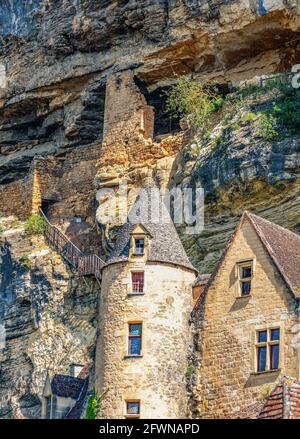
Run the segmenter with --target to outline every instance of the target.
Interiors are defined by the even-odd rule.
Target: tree
[[[102,404],[103,400],[109,389],[104,390],[99,396],[94,388],[92,395],[89,396],[86,410],[85,419],[97,419],[102,407]]]
[[[166,111],[171,114],[178,116],[187,123],[188,127],[202,130],[203,132],[210,114],[218,109],[222,104],[222,98],[212,91],[210,87],[204,87],[203,84],[187,76],[183,76],[178,79],[176,83],[167,94]]]

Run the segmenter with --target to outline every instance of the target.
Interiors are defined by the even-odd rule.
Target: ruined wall
[[[104,268],[99,309],[99,325],[100,335],[97,342],[96,371],[96,385],[98,392],[106,387],[110,389],[103,404],[103,418],[124,418],[125,400],[140,399],[141,405],[141,418],[183,418],[187,416],[187,400],[185,375],[187,370],[187,347],[189,343],[189,328],[188,323],[192,302],[192,285],[196,274],[182,268],[164,264],[155,264],[137,262],[113,264]],[[143,322],[142,358],[126,358],[128,342],[128,322]],[[127,296],[131,291],[131,272],[134,268],[145,270],[145,294],[141,296]]]
[[[127,179],[129,183],[140,183],[147,175],[147,169],[154,166],[158,159],[176,154],[182,145],[175,141],[172,143],[169,139],[160,143],[153,142],[154,118],[153,108],[148,105],[144,96],[135,81],[133,72],[129,70],[118,74],[109,75],[107,82],[107,86],[105,106],[105,112],[104,135],[99,163],[99,170],[97,176],[97,181],[98,187],[111,187],[116,186],[119,180],[123,177]]]
[[[299,377],[298,355],[294,336],[297,323],[294,301],[250,224],[247,220],[236,237],[216,278],[207,293],[202,307],[195,316],[196,334],[199,338],[198,343],[199,364],[197,370],[197,383],[194,389],[194,416],[208,418],[221,418],[231,415],[262,397],[267,385],[273,385],[280,375]],[[280,370],[275,372],[255,373],[255,340],[256,330],[265,329],[272,326],[279,327],[281,331],[280,352]],[[238,283],[236,273],[236,263],[247,258],[255,260],[254,280],[251,296],[242,298],[238,296]]]
[[[43,199],[55,201],[56,205],[52,207],[52,216],[54,220],[60,217],[71,217],[76,215],[84,217],[88,215],[88,211],[94,199],[94,188],[93,183],[100,151],[99,145],[92,145],[84,147],[77,148],[65,155],[60,157],[50,156],[38,158],[34,160],[29,174],[23,179],[4,185],[0,185],[0,194],[1,198],[0,211],[7,215],[15,215],[21,218],[26,218],[32,213],[37,213],[41,207]]]
[[[16,215],[22,218],[26,218],[30,213],[30,199],[32,195],[32,189],[28,183],[28,179],[25,180],[21,179],[6,185],[0,185],[0,213],[7,215]]]

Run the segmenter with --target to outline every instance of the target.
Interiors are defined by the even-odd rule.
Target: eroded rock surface
[[[50,157],[55,165],[46,194],[50,201],[56,201],[56,216],[88,217],[88,227],[82,228],[77,244],[90,243],[85,237],[85,230],[93,230],[93,245],[97,245],[98,231],[84,203],[86,198],[94,215],[95,211],[92,180],[97,173],[103,187],[116,184],[124,176],[134,185],[145,180],[149,165],[160,186],[200,183],[206,192],[205,232],[198,236],[186,236],[180,228],[182,240],[193,263],[202,273],[210,272],[244,209],[248,209],[299,233],[299,135],[277,141],[251,143],[251,127],[246,124],[226,138],[223,147],[216,148],[209,144],[196,155],[191,149],[191,141],[187,133],[179,132],[179,124],[164,114],[162,94],[179,74],[192,73],[199,78],[213,80],[225,88],[258,76],[287,71],[300,60],[300,39],[299,2],[295,0],[148,0],[144,1],[126,0],[107,1],[77,0],[12,1],[0,0],[0,185],[4,194],[7,185],[23,180],[28,174],[36,157]],[[39,417],[41,389],[46,373],[67,373],[70,362],[87,362],[94,347],[98,288],[79,283],[70,273],[58,255],[45,246],[42,240],[31,240],[12,224],[7,224],[7,230],[1,235],[0,274],[0,418]],[[143,163],[143,152],[137,135],[135,150],[122,146],[123,157],[118,156],[118,144],[101,147],[103,137],[104,111],[107,76],[129,70],[148,104],[155,106],[155,140],[141,142],[147,151],[147,163]],[[69,169],[70,154],[83,157],[92,149],[99,157],[100,169],[96,168],[96,157],[76,160],[76,165]],[[34,265],[27,269],[20,261],[23,256],[28,256]],[[116,170],[114,161],[116,157],[121,163],[121,169]]]
[[[41,398],[47,372],[51,377],[56,373],[68,374],[70,363],[85,364],[92,361],[96,334],[96,310],[99,290],[96,286],[82,284],[77,281],[59,256],[45,245],[43,238],[25,236],[21,225],[13,227],[6,222],[6,229],[0,239],[0,399],[0,418],[39,418],[41,414]]]

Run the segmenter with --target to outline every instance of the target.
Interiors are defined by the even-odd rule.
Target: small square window
[[[280,338],[280,329],[278,328],[274,329],[271,329],[270,333],[271,331],[271,341],[278,341]]]
[[[143,239],[135,239],[135,254],[138,255],[144,255],[145,247],[145,240]]]
[[[259,331],[258,334],[258,341],[259,343],[266,342],[267,342],[267,331]]]
[[[135,418],[139,418],[140,416],[140,401],[126,401],[126,417]]]
[[[250,266],[246,267],[242,267],[242,279],[249,278],[253,277],[252,276],[252,267]]]

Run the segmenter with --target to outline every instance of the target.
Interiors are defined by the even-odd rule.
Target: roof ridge
[[[245,215],[246,215],[250,218],[255,220],[257,218],[262,221],[267,223],[272,226],[277,228],[285,232],[285,233],[293,235],[295,237],[300,240],[300,235],[278,224],[266,219],[266,218],[260,216],[252,213],[248,211],[245,211]],[[258,226],[259,228],[259,225]]]
[[[275,253],[274,252],[271,244],[266,236],[265,232],[261,228],[259,224],[257,223],[256,219],[261,220],[267,224],[278,229],[281,231],[287,232],[298,239],[300,239],[300,237],[294,233],[285,228],[263,218],[257,215],[249,213],[250,212],[245,212],[245,214],[250,221],[259,237],[266,249],[266,250],[272,259],[277,269],[283,278],[291,292],[295,295],[295,291],[293,286],[290,281],[289,277],[286,272],[286,271],[282,265],[279,261]]]

